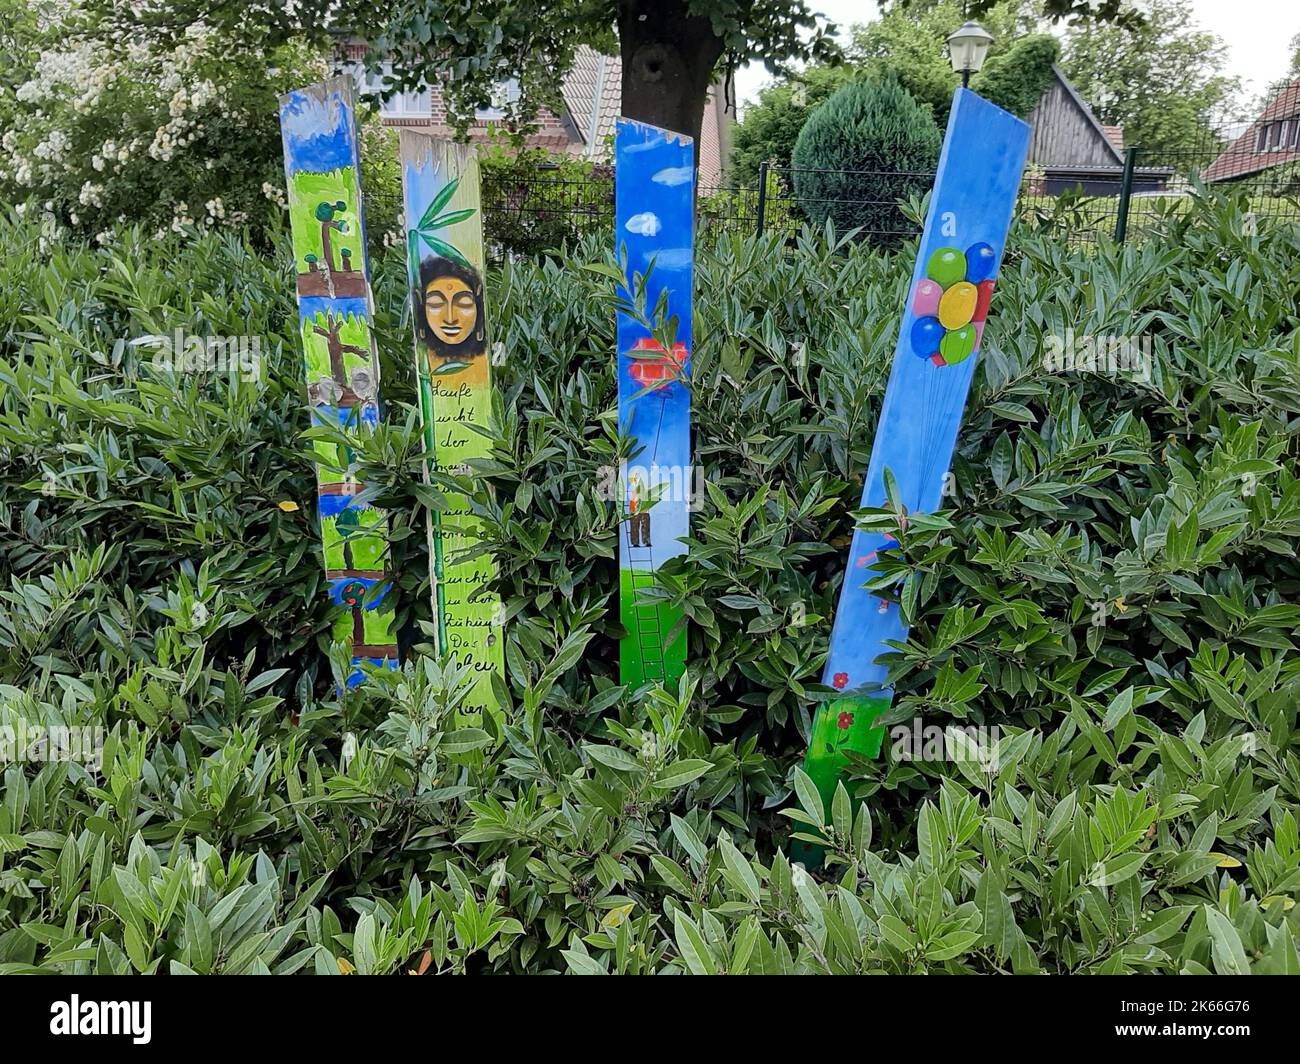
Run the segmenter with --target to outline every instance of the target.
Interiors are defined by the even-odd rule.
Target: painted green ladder
[[[630,571],[634,598],[633,612],[636,624],[636,636],[642,662],[644,679],[664,681],[666,677],[666,667],[664,657],[664,635],[661,623],[659,602],[641,602],[639,591],[655,587],[654,568],[651,548],[633,547],[630,542],[630,529],[629,525],[629,561],[635,566]],[[644,560],[646,569],[636,568],[635,562]],[[644,558],[637,558],[634,553],[644,551]]]

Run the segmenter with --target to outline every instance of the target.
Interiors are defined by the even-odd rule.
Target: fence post
[[[769,163],[765,160],[760,163],[759,172],[759,184],[756,209],[756,235],[761,237],[764,231],[765,223],[768,168]]]
[[[1138,150],[1136,146],[1130,146],[1125,149],[1124,163],[1121,187],[1119,195],[1118,208],[1114,237],[1117,242],[1123,242],[1126,236],[1136,158]]]

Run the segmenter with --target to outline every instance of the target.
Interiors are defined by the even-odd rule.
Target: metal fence
[[[1257,220],[1300,222],[1300,139],[1260,152],[1253,135],[1225,148],[1213,142],[1190,148],[1163,151],[1128,147],[1116,165],[1107,167],[1028,166],[1017,206],[1021,217],[1057,227],[1071,239],[1088,242],[1105,233],[1119,240],[1143,233],[1189,209],[1197,184],[1243,192]],[[764,164],[754,186],[700,187],[698,195],[698,224],[701,232],[796,233],[805,223],[822,224],[829,215],[841,231],[858,226],[866,236],[888,243],[917,234],[919,228],[898,205],[910,197],[918,199],[933,186],[934,171],[855,171],[784,167]],[[483,200],[488,241],[497,253],[535,254],[591,232],[606,232],[613,221],[613,179],[607,172],[580,181],[538,173],[522,179],[515,170],[507,179],[484,173]],[[1300,121],[1287,136],[1300,138]]]

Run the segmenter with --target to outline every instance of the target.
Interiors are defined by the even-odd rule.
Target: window
[[[477,120],[494,120],[503,118],[507,108],[518,100],[520,96],[519,84],[517,79],[512,78],[494,85],[489,107],[477,109],[475,116]]]
[[[380,101],[380,113],[383,118],[430,118],[432,111],[432,94],[427,88],[422,90],[405,90],[392,95],[389,99]],[[382,70],[366,71],[361,63],[352,64],[352,73],[360,93],[378,97],[383,91],[385,79],[390,70],[386,64]]]
[[[1269,127],[1266,125],[1261,125],[1257,131],[1255,147],[1255,152],[1261,152],[1266,150],[1267,144]]]

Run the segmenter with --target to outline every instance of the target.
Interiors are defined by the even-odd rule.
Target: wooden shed
[[[1029,119],[1031,130],[1027,162],[1042,173],[1040,192],[1054,195],[1078,187],[1092,196],[1117,194],[1121,187],[1124,162],[1122,127],[1102,125],[1058,66],[1053,65],[1054,80],[1040,99]],[[1135,168],[1133,191],[1157,191],[1166,186],[1171,172],[1166,168]]]

